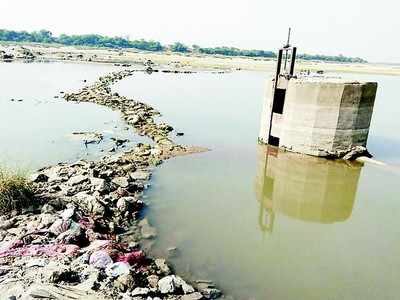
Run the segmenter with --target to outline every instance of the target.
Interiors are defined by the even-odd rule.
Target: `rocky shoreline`
[[[196,281],[189,283],[174,273],[163,258],[150,258],[140,247],[140,241],[154,239],[156,232],[146,219],[141,219],[140,212],[145,205],[141,198],[148,185],[152,169],[170,157],[205,151],[205,149],[176,144],[170,136],[174,129],[169,124],[156,122],[155,118],[160,115],[155,109],[143,103],[112,93],[110,86],[117,81],[134,74],[135,70],[125,69],[99,78],[96,82],[75,93],[61,93],[66,101],[91,102],[120,111],[124,120],[138,133],[152,140],[151,144],[138,144],[130,150],[94,161],[81,160],[71,164],[62,163],[39,170],[29,178],[35,189],[34,205],[17,211],[13,211],[0,217],[0,290],[5,299],[143,299],[151,300],[170,299],[196,300],[221,298],[222,294],[210,281]]]

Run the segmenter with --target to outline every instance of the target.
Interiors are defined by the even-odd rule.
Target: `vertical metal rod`
[[[293,75],[294,74],[294,70],[295,66],[296,56],[297,48],[295,47],[292,48],[291,62],[290,71],[290,75]]]
[[[272,98],[272,103],[270,116],[270,120],[268,138],[268,145],[271,135],[272,129],[273,111],[275,97],[275,93],[277,88],[279,77],[281,70],[282,58],[283,54],[283,50],[281,48],[278,53],[277,65],[276,72],[275,80]]]
[[[288,35],[287,46],[288,48],[290,46],[290,42],[291,28],[289,27]]]
[[[278,53],[277,64],[275,80],[275,89],[279,78],[279,75],[281,71],[282,58],[283,54],[283,50],[281,48]]]

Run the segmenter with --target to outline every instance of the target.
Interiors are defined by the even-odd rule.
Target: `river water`
[[[331,162],[314,158],[282,153],[256,145],[265,82],[269,74],[252,72],[236,72],[228,74],[148,74],[137,73],[116,84],[113,89],[123,95],[147,102],[161,111],[168,122],[186,135],[176,138],[178,142],[211,148],[209,152],[169,160],[155,171],[153,185],[147,196],[151,204],[147,212],[150,222],[157,227],[159,234],[152,251],[167,256],[170,246],[178,249],[170,260],[178,271],[195,279],[210,279],[217,283],[227,295],[240,299],[398,299],[400,268],[400,218],[399,185],[400,139],[397,130],[400,126],[398,97],[400,78],[377,75],[346,75],[355,78],[379,81],[379,88],[368,145],[375,158],[390,163],[389,167]],[[20,166],[31,169],[56,162],[103,155],[101,150],[113,146],[107,143],[87,149],[81,142],[70,138],[71,133],[77,131],[99,131],[107,133],[127,135],[135,142],[132,132],[126,131],[118,113],[95,105],[68,103],[53,98],[61,91],[75,90],[98,77],[113,70],[112,66],[53,63],[49,64],[14,64],[0,64],[0,130],[0,160],[3,164]],[[9,101],[13,98],[25,101]]]
[[[82,87],[96,80],[99,76],[104,75],[116,69],[115,67],[107,65],[91,65],[68,63],[0,63],[0,166],[19,169],[23,171],[36,169],[51,164],[72,161],[84,158],[94,158],[104,155],[103,151],[110,150],[113,146],[112,137],[128,138],[132,140],[132,131],[125,130],[126,126],[120,118],[120,114],[104,107],[89,103],[78,103],[67,102],[61,99],[61,91],[70,92],[77,91]],[[92,132],[95,131],[104,134],[104,141],[99,144],[84,145],[83,140],[72,134],[79,132]]]
[[[168,248],[176,247],[179,253],[170,259],[178,271],[195,279],[212,279],[228,294],[239,299],[398,299],[400,268],[400,231],[399,172],[396,165],[400,160],[400,138],[397,132],[400,122],[399,90],[400,77],[346,75],[355,78],[379,81],[379,87],[369,140],[369,148],[376,158],[391,163],[389,168],[366,165],[338,163],[290,154],[282,154],[256,145],[265,82],[269,74],[244,72],[223,75],[207,74],[179,75],[154,74],[150,76],[139,74],[117,84],[115,89],[125,95],[135,95],[163,111],[165,118],[179,130],[186,133],[181,142],[209,147],[212,151],[194,156],[176,158],[165,163],[155,173],[153,187],[149,195],[151,204],[148,214],[150,221],[158,228],[159,237],[154,247],[154,253],[168,257]]]

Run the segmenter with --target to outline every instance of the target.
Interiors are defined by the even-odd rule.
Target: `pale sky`
[[[399,39],[400,19],[400,3],[396,0],[337,0],[333,1],[315,0],[287,0],[282,1],[260,0],[203,0],[199,1],[181,0],[60,0],[0,0],[0,28],[29,31],[47,29],[58,35],[62,33],[72,34],[95,33],[113,36],[128,36],[132,39],[144,38],[157,40],[165,44],[181,41],[188,45],[197,44],[201,46],[231,46],[249,49],[275,50],[284,43],[289,25],[293,28],[293,44],[298,46],[300,52],[334,55],[360,56],[374,62],[400,62],[400,43]]]

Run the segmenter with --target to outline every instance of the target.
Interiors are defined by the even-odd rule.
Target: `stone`
[[[77,175],[72,177],[68,180],[68,184],[71,186],[74,186],[82,183],[88,180],[88,177],[83,175]]]
[[[127,188],[129,186],[129,182],[127,178],[125,177],[117,177],[113,179],[112,182],[113,183],[120,187],[125,188]]]
[[[150,177],[150,173],[146,171],[136,171],[132,173],[130,173],[130,178],[131,176],[132,180],[144,180],[144,181],[149,179]]]
[[[147,217],[139,222],[139,225],[141,230],[141,234],[144,239],[151,239],[156,237],[157,236],[157,232],[155,228],[150,225],[147,219]]]
[[[29,177],[29,179],[30,181],[35,183],[44,182],[48,182],[46,181],[50,178],[46,175],[41,173],[35,173],[33,174]]]
[[[63,220],[68,220],[72,218],[75,212],[75,209],[73,208],[67,208],[69,209],[65,209],[60,215],[61,216]]]
[[[44,204],[41,209],[41,213],[54,213],[55,209],[54,211],[54,207],[48,204]]]
[[[137,287],[139,288],[135,288],[131,293],[131,294],[133,297],[138,296],[145,296],[149,294],[150,290],[151,289],[147,288]]]
[[[117,207],[119,211],[124,212],[128,209],[128,204],[126,200],[124,198],[120,198],[120,200],[119,198],[116,204],[116,208]]]
[[[199,300],[204,299],[203,295],[201,293],[197,292],[196,292],[194,293],[193,293],[182,296],[181,300]]]
[[[185,282],[181,277],[174,275],[168,275],[158,281],[158,287],[161,293],[164,294],[168,294],[175,293],[177,289],[181,289],[185,295],[186,294],[194,293],[194,288],[190,285]]]
[[[147,279],[149,286],[153,288],[157,288],[158,280],[159,282],[159,277],[156,275],[151,275],[147,277]]]
[[[90,179],[91,184],[93,187],[95,191],[104,192],[108,190],[108,186],[105,179],[92,177]]]
[[[166,263],[166,260],[161,258],[157,258],[159,259],[155,259],[155,263],[158,268],[162,272],[167,275],[171,272],[169,267]]]
[[[161,293],[166,294],[170,293],[174,293],[176,289],[173,276],[166,276],[158,281],[158,289],[159,289]]]
[[[199,290],[205,298],[210,299],[216,299],[222,296],[222,292],[220,290],[213,287],[208,287],[200,288],[199,286]]]
[[[89,260],[89,264],[96,268],[101,269],[106,269],[108,265],[112,264],[113,262],[111,258],[106,251],[102,250],[98,250],[100,251],[96,251],[91,255]]]
[[[120,276],[114,281],[114,286],[120,290],[120,291],[124,292],[124,291],[132,289],[134,286],[135,285],[133,277],[129,274],[125,274]]]
[[[34,267],[44,267],[47,263],[48,262],[44,259],[35,259],[28,261],[28,263],[26,265],[27,268]]]
[[[46,228],[48,227],[55,222],[58,218],[56,215],[51,214],[47,213],[43,213],[45,214],[41,214],[40,219],[40,223],[39,227],[42,228]]]
[[[124,262],[117,262],[107,266],[106,270],[106,274],[111,277],[117,277],[123,275],[129,274],[131,269],[129,264]]]

